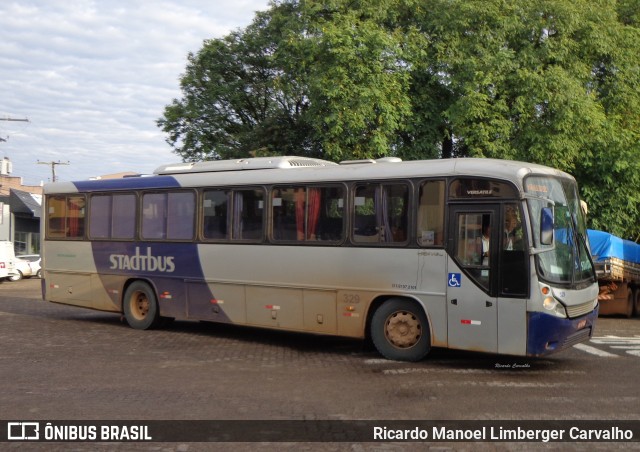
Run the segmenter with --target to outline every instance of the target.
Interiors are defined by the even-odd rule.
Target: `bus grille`
[[[559,348],[559,350],[567,348],[587,340],[590,338],[592,329],[589,327],[578,331],[572,335],[568,336]]]
[[[575,318],[589,313],[593,311],[594,307],[594,301],[590,301],[579,305],[571,306],[566,308],[567,312],[569,318]]]

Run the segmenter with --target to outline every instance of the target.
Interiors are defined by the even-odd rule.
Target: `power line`
[[[69,161],[65,162],[58,161],[42,162],[38,160],[37,163],[40,164],[50,165],[51,166],[52,174],[52,182],[56,182],[56,174],[55,167],[58,165],[69,165],[70,163]]]

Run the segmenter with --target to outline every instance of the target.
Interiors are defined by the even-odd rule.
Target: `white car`
[[[30,255],[21,255],[16,257],[24,260],[29,261],[32,272],[31,276],[41,277],[41,256],[38,254],[34,254]]]
[[[34,273],[32,269],[31,264],[28,260],[23,259],[19,257],[16,257],[14,263],[15,261],[15,272],[8,278],[12,281],[18,281],[24,278],[31,277]]]

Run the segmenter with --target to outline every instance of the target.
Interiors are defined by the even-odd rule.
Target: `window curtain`
[[[380,207],[376,206],[377,219],[378,225],[382,232],[380,235],[380,240],[386,242],[391,242],[393,241],[391,225],[391,219],[389,213],[389,202],[387,194],[387,189],[384,187],[378,187],[376,199],[379,199]]]
[[[321,203],[321,189],[317,188],[310,188],[308,191],[308,219],[307,240],[316,240],[316,233],[319,220],[320,209]]]
[[[68,211],[66,216],[67,216],[69,222],[68,227],[68,237],[78,237],[80,234],[80,219],[81,209],[79,205],[71,199],[68,199],[67,207]]]
[[[305,238],[305,189],[299,188],[295,190],[294,198],[295,202],[296,225],[297,235],[297,240],[302,242]]]
[[[243,216],[244,198],[242,192],[235,192],[233,196],[233,215],[232,238],[239,239],[243,239]]]

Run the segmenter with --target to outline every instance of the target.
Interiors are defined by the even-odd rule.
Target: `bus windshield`
[[[589,251],[585,219],[581,208],[576,185],[572,180],[538,176],[530,176],[525,182],[525,189],[529,195],[528,203],[532,225],[533,241],[535,247],[542,252],[537,253],[537,266],[540,277],[548,282],[574,285],[595,281],[594,267]],[[554,243],[550,245],[543,245],[540,237],[541,225],[541,210],[546,207],[552,207],[554,214]]]

